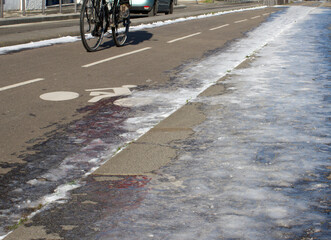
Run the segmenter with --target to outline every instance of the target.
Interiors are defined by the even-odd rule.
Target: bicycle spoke
[[[104,18],[105,18],[103,10],[101,3],[101,0],[84,0],[81,13],[80,20],[80,26],[81,36],[83,44],[87,51],[95,51],[99,46],[102,40],[104,32],[105,23]]]
[[[95,51],[100,45],[104,35],[110,25],[109,16],[111,16],[112,23],[111,26],[113,39],[117,47],[118,46],[122,46],[126,43],[130,22],[130,14],[129,10],[126,5],[122,5],[122,11],[120,11],[120,7],[117,0],[112,3],[111,11],[108,10],[107,4],[105,0],[84,0],[82,7],[80,18],[80,29],[82,42],[87,51]]]
[[[130,13],[127,18],[122,18],[120,12],[119,6],[117,6],[117,7],[113,9],[113,15],[112,17],[114,25],[113,24],[112,31],[113,39],[117,47],[118,46],[119,47],[124,45],[126,41],[130,23]]]

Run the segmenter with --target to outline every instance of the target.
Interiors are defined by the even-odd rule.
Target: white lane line
[[[242,20],[236,21],[233,23],[239,23],[247,21],[249,19],[244,19]]]
[[[260,17],[260,15],[256,16],[250,18],[252,19],[255,19]]]
[[[151,49],[151,47],[147,47],[142,49],[141,49],[126,53],[122,54],[112,57],[98,61],[88,64],[81,66],[84,68],[90,67],[95,65],[110,61],[115,59],[123,57],[137,53]]]
[[[36,82],[41,81],[46,79],[42,78],[38,78],[36,79],[30,80],[15,84],[7,86],[0,88],[0,91],[3,91],[14,88],[25,85]]]
[[[209,29],[210,30],[212,31],[215,30],[225,27],[230,25],[231,24],[226,24],[224,25],[223,25]]]
[[[261,14],[264,16],[271,14],[269,13],[263,13],[265,14]]]
[[[179,38],[169,41],[166,43],[171,43],[185,39],[191,37],[201,34],[201,32],[200,32],[193,34],[189,35]]]

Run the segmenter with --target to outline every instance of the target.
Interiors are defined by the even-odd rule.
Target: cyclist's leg
[[[112,16],[113,20],[112,31],[113,39],[117,47],[122,46],[123,46],[126,42],[130,24],[130,12],[128,6],[129,1],[127,0],[120,0],[118,5],[117,6],[117,1],[115,1],[115,7],[114,5]],[[122,15],[122,8],[124,12]],[[121,6],[126,6],[124,7]]]
[[[121,17],[124,18],[128,18],[128,17],[130,13],[130,1],[128,0],[119,0],[120,8]]]

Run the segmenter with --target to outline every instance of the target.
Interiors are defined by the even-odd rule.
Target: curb
[[[76,13],[72,14],[57,14],[46,16],[47,15],[39,16],[32,16],[26,17],[14,18],[0,19],[0,25],[9,25],[27,23],[34,23],[48,21],[53,21],[64,20],[75,19],[79,18],[80,14],[79,13]]]

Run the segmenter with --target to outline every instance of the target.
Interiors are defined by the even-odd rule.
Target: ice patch
[[[63,184],[65,185],[61,185],[55,189],[53,194],[50,194],[44,197],[41,202],[42,204],[46,205],[57,201],[66,199],[67,195],[68,197],[68,192],[81,186],[78,184]]]
[[[124,107],[139,107],[151,104],[153,103],[152,99],[146,98],[124,98],[117,100],[113,103],[116,105]]]

